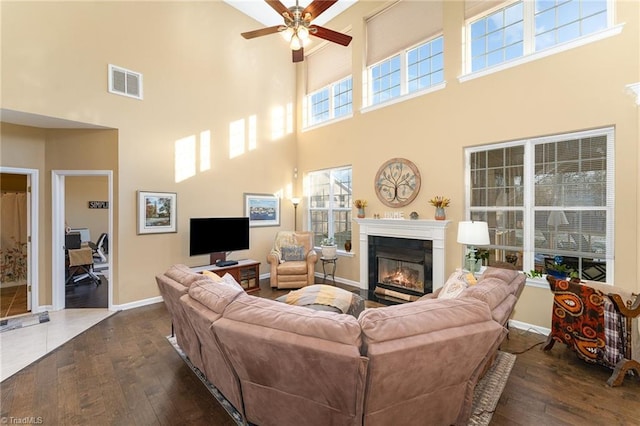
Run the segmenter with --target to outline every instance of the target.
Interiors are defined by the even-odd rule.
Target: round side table
[[[323,272],[323,283],[326,283],[327,276],[330,276],[332,279],[332,281],[335,285],[335,273],[336,269],[337,257],[329,258],[321,257]],[[327,269],[331,269],[328,272]]]

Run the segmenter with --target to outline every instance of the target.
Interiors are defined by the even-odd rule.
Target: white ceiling
[[[264,1],[260,0],[223,0],[228,4],[266,26],[273,26],[283,24],[283,18],[272,8]],[[319,16],[319,19],[314,19],[313,24],[322,25],[330,20],[357,2],[357,0],[339,0]],[[296,0],[279,0],[288,8],[296,4]],[[305,7],[312,2],[309,0],[300,0],[298,5]]]

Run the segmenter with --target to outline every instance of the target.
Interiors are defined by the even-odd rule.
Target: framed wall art
[[[160,192],[138,191],[137,194],[138,223],[137,234],[172,233],[177,232],[177,194],[169,192]]]
[[[249,218],[250,227],[277,226],[280,226],[280,199],[274,195],[268,194],[256,194],[244,193],[244,215]]]

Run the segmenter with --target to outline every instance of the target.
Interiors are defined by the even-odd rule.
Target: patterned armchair
[[[305,286],[314,284],[315,280],[315,267],[318,257],[313,248],[313,234],[309,232],[279,231],[276,236],[273,247],[266,259],[270,265],[270,283],[271,287],[280,289],[287,288],[300,288]]]
[[[615,370],[606,383],[611,386],[621,385],[627,373],[635,372],[636,376],[640,376],[640,337],[638,333],[638,318],[640,314],[640,297],[633,294],[625,294],[620,289],[594,282],[577,282],[558,279],[548,275],[547,279],[554,295],[551,330],[543,350],[547,351],[551,349],[556,341],[564,343],[576,352],[578,357],[588,362],[603,365]]]

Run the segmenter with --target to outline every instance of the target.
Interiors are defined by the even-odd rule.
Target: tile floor
[[[0,382],[4,380],[92,326],[116,312],[105,309],[68,309],[49,312],[50,322],[34,325],[28,327],[7,331],[0,333]]]

